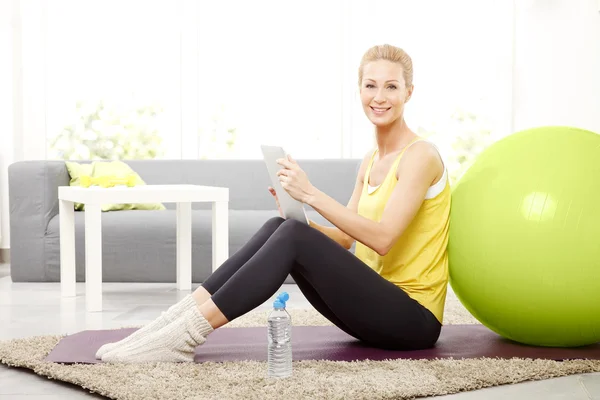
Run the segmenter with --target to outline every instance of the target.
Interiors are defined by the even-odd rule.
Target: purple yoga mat
[[[435,347],[431,349],[414,351],[391,351],[368,347],[334,326],[317,327],[311,326],[294,326],[292,333],[293,360],[323,360],[342,361],[400,359],[469,358],[491,357],[510,358],[514,357],[525,358],[560,360],[571,359],[600,359],[600,344],[575,348],[556,348],[538,347],[522,345],[503,338],[481,325],[448,325],[443,327],[440,337]],[[263,361],[267,360],[267,327],[253,327],[251,328],[223,328],[212,332],[205,343],[196,349],[195,362],[216,361],[214,362],[249,360]],[[103,344],[120,340],[135,331],[135,328],[115,330],[88,330],[65,337],[56,346],[47,357],[46,361],[61,363],[100,363],[95,358],[95,353]]]

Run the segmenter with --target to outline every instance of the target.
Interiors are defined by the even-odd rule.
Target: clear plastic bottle
[[[285,308],[286,302],[289,298],[288,292],[282,292],[273,303],[274,308],[268,317],[268,377],[282,378],[289,377],[292,373],[292,355],[291,332],[292,327],[290,315]]]

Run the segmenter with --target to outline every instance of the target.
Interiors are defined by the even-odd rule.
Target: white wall
[[[12,1],[0,1],[0,136],[1,140],[0,147],[0,219],[1,223],[0,236],[0,248],[9,248],[8,195],[7,168],[13,159],[13,149],[14,147],[13,138],[13,64],[12,43],[13,39],[11,22],[12,16]]]
[[[513,105],[514,131],[542,125],[565,125],[578,127],[600,133],[600,2],[596,0],[516,0],[516,36]]]
[[[39,132],[45,132],[45,75],[44,29],[45,0],[0,0],[0,133],[2,141],[0,147],[0,173],[1,233],[0,248],[10,248],[8,209],[8,187],[7,168],[14,161],[45,158],[45,140],[39,140]]]

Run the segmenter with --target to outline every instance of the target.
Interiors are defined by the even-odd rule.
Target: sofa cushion
[[[175,282],[176,262],[176,214],[174,210],[154,211],[129,210],[116,213],[102,213],[103,267],[103,282]],[[202,282],[212,273],[212,212],[208,210],[192,210],[192,274],[193,282]],[[229,256],[239,250],[267,220],[278,215],[276,210],[229,210]],[[45,240],[46,275],[49,281],[60,281],[59,215],[50,219]],[[85,240],[77,240],[76,245],[76,273],[78,281],[83,281],[85,272]],[[75,212],[76,238],[84,238],[84,212]],[[331,225],[315,211],[310,210],[306,212],[311,219],[320,224]]]

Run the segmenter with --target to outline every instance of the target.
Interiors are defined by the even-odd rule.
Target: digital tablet
[[[309,220],[307,216],[302,202],[296,200],[288,194],[282,186],[276,173],[284,167],[277,163],[277,159],[287,159],[287,155],[282,147],[278,146],[261,145],[264,160],[266,164],[267,170],[270,177],[272,186],[275,190],[285,219],[294,219],[304,223],[308,224]]]

